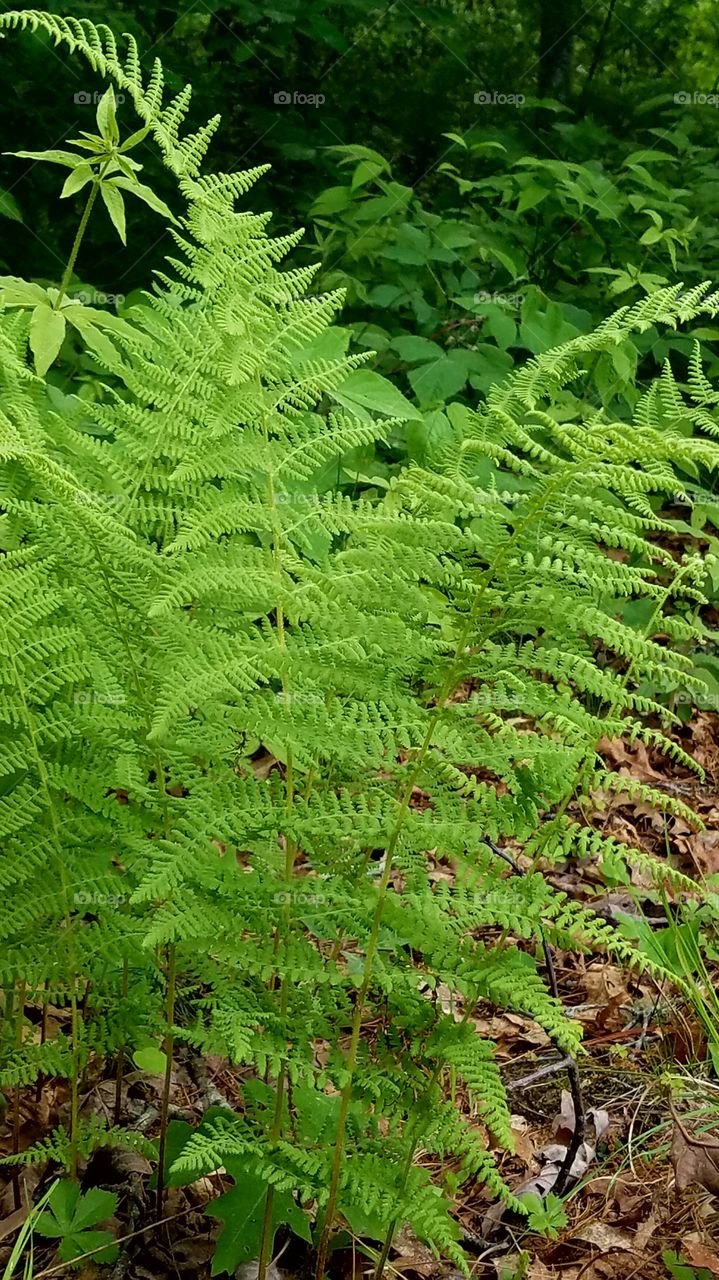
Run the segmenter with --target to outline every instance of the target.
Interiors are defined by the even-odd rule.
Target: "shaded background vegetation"
[[[445,0],[441,2],[345,0],[340,5],[322,0],[236,0],[212,10],[204,1],[171,5],[77,1],[72,12],[135,34],[145,60],[158,54],[178,86],[193,82],[193,116],[199,123],[220,109],[224,123],[212,153],[217,168],[234,169],[269,161],[274,166],[258,197],[274,210],[279,228],[307,222],[316,195],[339,178],[336,144],[365,144],[388,158],[399,181],[413,185],[430,203],[447,198],[436,170],[454,145],[441,135],[447,131],[509,137],[518,154],[567,158],[566,132],[573,122],[584,121],[579,159],[606,158],[614,140],[656,143],[651,131],[690,113],[673,102],[676,92],[712,92],[719,74],[718,15],[715,0],[527,0]],[[21,137],[23,147],[43,147],[92,124],[92,105],[77,99],[98,89],[83,71],[59,55],[49,61],[40,36],[5,41],[3,64],[6,85],[0,121],[4,140]],[[2,222],[2,259],[20,275],[31,267],[55,278],[68,251],[77,217],[76,201],[58,202],[56,174],[17,160],[5,162],[1,181],[30,217],[24,225]],[[110,232],[95,231],[92,255],[85,258],[85,269],[101,289],[126,293],[145,278],[147,256],[159,233],[155,220],[137,210],[130,250],[119,262]],[[698,141],[712,145],[719,120],[715,107],[691,106]],[[525,96],[521,109],[502,103],[476,104],[476,93]],[[277,93],[323,95],[322,105],[276,103]],[[565,106],[561,116],[535,101],[548,96]],[[596,134],[589,124],[604,126],[611,135]],[[47,8],[64,14],[68,6],[50,3]],[[153,171],[152,150],[146,147],[146,164]]]

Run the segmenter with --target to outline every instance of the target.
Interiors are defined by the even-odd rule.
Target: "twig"
[[[508,1091],[512,1091],[530,1087],[539,1081],[563,1070],[568,1067],[572,1060],[568,1055],[561,1059],[539,1068],[525,1077],[507,1083],[506,1087]]]

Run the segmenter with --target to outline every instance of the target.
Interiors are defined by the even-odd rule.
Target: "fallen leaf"
[[[22,1207],[12,1213],[0,1223],[0,1240],[4,1239],[8,1236],[13,1234],[23,1223],[29,1214],[31,1208],[29,1207]]]
[[[536,1153],[536,1148],[531,1136],[530,1126],[525,1117],[517,1115],[511,1115],[510,1120],[516,1156],[529,1166]]]
[[[719,1256],[712,1252],[699,1242],[688,1238],[682,1240],[681,1245],[682,1253],[693,1266],[706,1269],[713,1275],[719,1276]]]
[[[629,1252],[633,1250],[635,1246],[633,1234],[599,1221],[592,1221],[574,1232],[576,1238],[596,1246],[606,1253],[615,1250]]]
[[[658,1225],[657,1220],[654,1214],[650,1213],[643,1221],[638,1224],[634,1237],[634,1247],[636,1251],[643,1252],[656,1230]]]
[[[677,1115],[674,1113],[675,1126],[671,1150],[671,1158],[674,1169],[677,1190],[682,1191],[691,1185],[697,1183],[713,1194],[719,1195],[719,1139],[710,1135],[697,1136],[688,1131]]]
[[[529,1270],[526,1272],[527,1280],[556,1280],[557,1272],[553,1270],[551,1272],[540,1258],[535,1258],[530,1264]]]

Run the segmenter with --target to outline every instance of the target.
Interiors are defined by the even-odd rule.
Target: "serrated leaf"
[[[147,125],[142,127],[127,137],[124,142],[119,148],[119,153],[125,153],[147,137],[151,130],[151,126]]]
[[[0,304],[7,306],[30,306],[47,300],[47,292],[39,284],[25,281],[19,278],[4,275],[0,280]]]
[[[97,1250],[87,1262],[106,1263],[112,1263],[117,1259],[119,1252],[119,1245],[110,1231],[87,1231],[65,1237],[58,1251],[60,1257],[63,1261],[71,1263],[93,1250]]]
[[[422,407],[443,403],[459,392],[467,381],[467,370],[459,363],[452,361],[444,355],[439,359],[426,363],[409,370],[408,379]]]
[[[79,1197],[72,1220],[72,1231],[76,1232],[97,1225],[113,1215],[117,1207],[117,1194],[100,1188],[93,1187]]]
[[[33,353],[36,372],[43,377],[58,355],[65,335],[66,322],[63,314],[53,310],[47,302],[43,302],[34,308],[31,320],[29,338],[30,348]]]
[[[77,1203],[80,1196],[80,1188],[78,1183],[70,1179],[63,1179],[57,1183],[48,1202],[48,1210],[40,1215],[36,1224],[36,1229],[41,1235],[58,1236],[67,1233],[71,1228]]]
[[[442,349],[438,344],[424,337],[412,335],[404,335],[393,339],[390,345],[399,355],[402,360],[407,363],[423,363],[441,358],[443,354]]]
[[[87,314],[90,309],[78,306],[67,308],[63,313],[67,320],[81,335],[86,345],[97,354],[105,365],[111,368],[119,356],[113,344]],[[98,313],[93,312],[93,317]]]

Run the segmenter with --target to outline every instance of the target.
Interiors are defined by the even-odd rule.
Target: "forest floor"
[[[585,1048],[579,1062],[588,1130],[574,1167],[575,1183],[549,1235],[531,1234],[523,1221],[503,1215],[481,1188],[470,1183],[460,1189],[456,1212],[475,1280],[708,1280],[719,1275],[719,1136],[719,1087],[699,998],[695,1004],[670,986],[630,973],[601,957],[558,953],[554,956],[559,993],[569,1015],[582,1021]],[[703,833],[625,796],[597,797],[592,823],[637,847],[665,857],[694,876],[719,875],[719,715],[698,711],[676,736],[707,774],[702,783],[641,745],[602,744],[610,768],[680,797],[702,815]],[[167,1192],[164,1225],[155,1227],[147,1185],[151,1165],[136,1153],[102,1151],[94,1157],[82,1181],[118,1192],[117,1235],[125,1238],[117,1264],[101,1267],[88,1262],[76,1275],[114,1280],[156,1280],[208,1276],[219,1224],[203,1211],[222,1187],[221,1174]],[[501,1172],[511,1188],[544,1191],[574,1132],[575,1112],[557,1052],[544,1033],[527,1018],[485,1010],[475,1020],[479,1032],[495,1041],[512,1100],[516,1154],[500,1160]],[[611,919],[620,911],[666,931],[667,915],[637,871],[632,899],[622,887],[609,891],[590,860],[551,873],[554,885]],[[207,1106],[222,1100],[239,1103],[238,1074],[221,1059],[193,1060],[179,1056],[172,1083],[171,1114],[197,1124]],[[52,1081],[21,1095],[20,1148],[46,1137],[67,1109],[67,1087]],[[162,1080],[138,1071],[124,1076],[123,1121],[151,1136],[157,1131]],[[447,1280],[452,1272],[407,1232],[399,1232],[386,1274],[411,1280]],[[337,1280],[356,1280],[368,1270],[373,1243],[348,1236],[346,1246],[332,1254],[331,1269]],[[4,1265],[25,1210],[15,1210],[12,1183],[6,1173],[0,1174],[0,1269]],[[116,1081],[99,1070],[83,1093],[83,1111],[112,1119]],[[292,1237],[277,1262],[280,1275],[307,1276],[309,1259]],[[69,1273],[55,1262],[52,1242],[36,1238],[34,1280]],[[47,1182],[48,1170],[40,1164],[22,1172],[23,1192],[34,1198]],[[8,1124],[0,1125],[0,1155],[9,1154],[13,1138]],[[682,1089],[673,1111],[667,1086],[669,1078]],[[719,964],[704,956],[709,974],[719,973]]]

